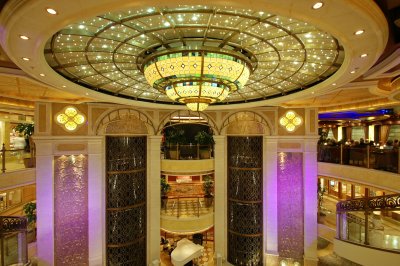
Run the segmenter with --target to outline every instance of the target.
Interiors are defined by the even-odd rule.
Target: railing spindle
[[[5,160],[6,156],[5,151],[6,153],[5,145],[3,142],[2,148],[1,152],[2,150],[2,173],[5,173],[6,170],[5,165]]]

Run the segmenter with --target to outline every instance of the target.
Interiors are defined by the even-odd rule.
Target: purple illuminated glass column
[[[54,223],[55,265],[63,265],[67,266],[74,265],[89,265],[88,260],[88,170],[87,158],[82,155],[65,156],[55,157],[54,180]]]
[[[278,190],[278,246],[279,256],[284,257],[302,260],[304,249],[304,242],[303,201],[303,154],[298,152],[278,152],[278,168],[277,172],[278,182],[277,186]]]

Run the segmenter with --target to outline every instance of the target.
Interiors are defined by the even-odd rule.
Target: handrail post
[[[341,142],[340,149],[340,164],[343,165],[343,145]]]
[[[199,161],[200,157],[200,145],[201,144],[197,143],[197,158]]]
[[[397,151],[398,149],[398,153],[397,156],[398,154],[397,168],[397,172],[400,173],[400,149],[398,146]]]
[[[197,201],[197,208],[198,206],[197,210],[198,208],[197,217],[201,216],[198,214],[200,213],[199,208],[200,210],[200,199],[198,196],[197,199],[198,203]]]
[[[177,202],[177,206],[178,204],[177,209],[177,218],[179,218],[180,214],[180,205],[179,201],[180,197],[178,195]]]
[[[178,142],[176,146],[177,156],[177,160],[180,160],[180,155],[179,148],[179,144]]]
[[[365,211],[364,216],[365,214],[365,236],[364,243],[365,245],[369,245],[369,236],[368,231],[369,223],[368,219],[369,213],[369,207],[368,202],[369,194],[369,190],[368,188],[364,190],[367,192],[365,196],[365,206],[364,204]]]
[[[367,149],[367,167],[369,170],[370,166],[370,147],[368,144]]]
[[[2,150],[2,173],[5,173],[6,170],[5,165],[6,154],[4,153],[6,152],[5,143],[3,143],[2,148],[1,152]]]

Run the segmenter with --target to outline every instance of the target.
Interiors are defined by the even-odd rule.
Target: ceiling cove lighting
[[[186,104],[189,109],[193,111],[204,111],[210,104],[223,101],[229,94],[242,88],[248,80],[251,72],[251,67],[247,64],[245,59],[239,53],[225,54],[219,52],[191,50],[182,52],[165,54],[157,56],[145,63],[144,68],[144,74],[149,84],[153,87],[166,94],[171,100]]]
[[[321,8],[322,6],[323,8],[324,3],[322,2],[316,2],[313,6],[312,8],[316,10]]]
[[[192,110],[202,111],[212,104],[218,105],[262,101],[286,95],[310,88],[327,79],[341,67],[345,54],[339,41],[333,36],[305,22],[291,18],[284,17],[261,10],[242,9],[231,7],[181,5],[177,6],[135,8],[103,14],[67,25],[52,36],[46,44],[45,57],[50,67],[68,80],[94,91],[136,101],[165,104],[184,104]],[[239,21],[245,27],[239,31],[235,27]],[[141,25],[141,31],[136,30],[131,25]]]
[[[49,14],[54,15],[56,15],[58,13],[55,9],[51,8],[47,8],[46,10]]]

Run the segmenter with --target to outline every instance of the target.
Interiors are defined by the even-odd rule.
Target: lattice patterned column
[[[263,174],[262,167],[263,161],[262,157],[263,153],[263,137],[228,137],[228,262],[237,265],[263,265]]]
[[[146,242],[147,238],[146,225],[146,176],[146,154],[147,142],[146,137],[106,137],[106,213],[107,265],[146,265]]]

